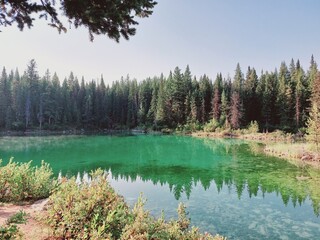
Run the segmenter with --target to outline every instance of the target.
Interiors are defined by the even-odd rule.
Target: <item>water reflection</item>
[[[294,206],[301,205],[306,199],[311,198],[313,209],[316,216],[319,216],[320,204],[320,188],[318,187],[320,183],[319,172],[309,167],[300,168],[280,159],[267,157],[258,151],[263,147],[256,143],[246,143],[236,140],[216,140],[202,140],[206,149],[210,149],[213,156],[205,161],[200,157],[198,157],[199,151],[196,146],[185,148],[184,154],[190,158],[179,161],[173,161],[169,158],[159,161],[155,159],[141,158],[133,164],[127,163],[110,163],[110,170],[114,179],[122,179],[128,181],[134,181],[138,178],[144,181],[151,181],[155,184],[163,185],[168,184],[171,191],[178,201],[184,193],[188,199],[194,186],[201,185],[204,190],[208,190],[213,182],[219,193],[224,186],[230,188],[235,187],[239,200],[243,194],[248,194],[250,198],[258,195],[260,190],[263,196],[267,193],[275,193],[281,197],[285,206],[291,202]],[[149,151],[163,151],[157,146],[150,146]],[[188,144],[188,139],[183,140],[179,139],[179,141],[184,141]],[[172,154],[168,149],[168,156]],[[251,149],[255,149],[254,153]]]
[[[135,181],[139,178],[143,181],[150,181],[154,184],[167,185],[177,201],[185,195],[188,199],[196,186],[201,186],[206,191],[213,185],[219,193],[224,187],[235,188],[239,200],[245,195],[250,197],[257,196],[261,193],[263,197],[266,193],[275,193],[280,196],[285,206],[290,203],[294,206],[301,205],[310,197],[315,215],[319,217],[320,207],[320,175],[319,171],[306,167],[300,168],[285,161],[269,157],[260,152],[262,146],[256,143],[230,139],[197,139],[189,137],[171,136],[139,136],[121,137],[99,136],[49,136],[45,137],[18,137],[0,138],[0,158],[4,159],[4,163],[13,155],[17,161],[25,161],[34,160],[34,164],[39,164],[43,159],[50,163],[56,173],[60,171],[64,174],[75,175],[79,172],[88,172],[99,167],[110,170],[114,179],[119,179]]]

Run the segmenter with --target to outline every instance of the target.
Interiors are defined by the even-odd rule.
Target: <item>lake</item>
[[[12,156],[16,161],[25,162],[32,160],[34,165],[39,165],[43,159],[50,164],[57,176],[59,172],[69,176],[87,173],[96,168],[101,168],[110,172],[109,179],[112,185],[127,201],[131,206],[135,203],[141,193],[148,200],[145,207],[155,216],[160,216],[162,209],[168,219],[178,216],[176,212],[179,202],[185,203],[193,225],[199,226],[201,230],[226,236],[230,239],[318,239],[320,234],[320,171],[307,167],[298,167],[286,161],[264,155],[260,144],[233,139],[202,139],[183,136],[139,135],[131,136],[56,136],[34,137],[0,137],[0,156],[5,164]]]

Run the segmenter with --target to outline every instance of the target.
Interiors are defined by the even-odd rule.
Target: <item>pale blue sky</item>
[[[152,16],[146,19],[137,19],[141,23],[137,28],[137,34],[128,41],[122,39],[119,44],[103,36],[96,37],[94,42],[90,42],[86,29],[69,29],[66,34],[59,34],[40,20],[35,22],[35,27],[21,32],[15,27],[4,28],[0,34],[0,68],[4,66],[9,70],[18,67],[20,74],[24,71],[29,60],[34,58],[37,63],[39,72],[42,76],[48,67],[52,73],[56,71],[61,81],[73,71],[78,78],[84,76],[86,80],[98,79],[102,73],[105,80],[109,83],[129,74],[131,78],[140,80],[163,73],[166,75],[177,66],[184,70],[188,63],[193,74],[199,76],[206,73],[213,80],[219,71],[226,77],[228,73],[232,78],[238,61],[244,73],[249,65],[256,68],[259,73],[262,69],[272,71],[284,60],[289,64],[291,58],[298,59],[306,70],[309,66],[310,58],[313,53],[315,60],[320,63],[320,33],[319,29],[320,19],[320,0],[182,0],[159,0]]]

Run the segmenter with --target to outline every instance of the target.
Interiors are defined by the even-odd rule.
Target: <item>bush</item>
[[[244,131],[245,134],[255,134],[259,132],[259,125],[257,121],[251,121],[248,127]]]
[[[25,123],[24,123],[20,121],[15,121],[17,122],[13,122],[11,125],[11,128],[12,130],[21,131],[25,130]]]
[[[175,129],[176,132],[180,132],[189,133],[198,131],[202,130],[203,126],[197,121],[196,122],[192,121],[188,121],[187,123],[183,125],[179,124],[177,126]]]
[[[53,172],[47,163],[42,162],[41,167],[31,167],[31,161],[27,163],[17,163],[10,159],[9,163],[5,166],[1,166],[1,159],[0,162],[0,202],[16,202],[26,200],[35,200],[44,198],[48,197],[56,185],[56,181],[52,179]]]
[[[219,126],[220,128],[220,126],[219,122],[214,119],[210,120],[207,124],[204,125],[204,131],[207,132],[215,132],[215,131]]]
[[[145,200],[141,197],[140,197],[132,212],[134,217],[130,223],[126,226],[121,237],[121,240],[138,239],[152,239],[157,240],[170,239],[185,240],[189,239],[218,240],[223,240],[224,238],[217,236],[213,237],[212,235],[208,234],[200,234],[198,229],[194,227],[189,228],[190,220],[187,216],[186,209],[184,205],[180,204],[178,208],[178,220],[173,220],[166,222],[163,215],[157,219],[150,216],[149,212],[144,210],[143,205],[144,207]]]
[[[19,233],[19,229],[17,225],[18,224],[25,224],[27,221],[27,215],[24,211],[20,210],[20,211],[9,218],[4,226],[0,226],[0,239],[6,240],[7,239],[17,239],[20,237],[21,237]]]
[[[50,198],[47,207],[47,214],[44,220],[53,228],[55,237],[65,239],[120,239],[124,240],[135,239],[152,239],[156,240],[171,239],[183,240],[186,239],[224,239],[218,236],[214,237],[209,234],[200,234],[197,228],[188,229],[190,221],[187,217],[184,205],[180,205],[178,211],[179,216],[178,220],[165,221],[163,216],[157,219],[150,216],[149,212],[143,209],[145,201],[141,196],[132,211],[130,210],[124,201],[123,197],[119,196],[109,184],[102,170],[98,170],[95,172],[91,173],[92,179],[90,182],[82,180],[81,183],[77,184],[75,178],[68,180],[63,178],[61,184]]]
[[[129,209],[122,197],[116,194],[107,181],[106,177],[101,169],[91,173],[92,181],[89,183],[82,182],[79,186],[74,178],[68,180],[64,179],[61,184],[57,189],[50,197],[48,205],[47,222],[54,230],[55,236],[65,239],[119,239],[122,230],[130,218]]]

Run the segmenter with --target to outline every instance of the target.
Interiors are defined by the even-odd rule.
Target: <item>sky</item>
[[[222,73],[224,77],[228,76],[233,77],[238,62],[244,74],[249,66],[254,67],[259,74],[261,70],[268,71],[275,71],[283,60],[289,65],[291,59],[298,60],[306,70],[309,66],[312,53],[320,65],[320,33],[319,29],[320,19],[320,0],[314,0],[169,0],[159,0],[150,18],[138,19],[137,33],[127,41],[122,39],[119,44],[105,36],[96,36],[93,42],[90,42],[88,31],[84,28],[74,29],[74,27],[69,28],[66,34],[59,34],[43,20],[35,20],[33,28],[20,32],[16,26],[1,28],[0,37],[0,68],[6,67],[7,71],[18,68],[21,75],[26,68],[29,61],[35,59],[39,73],[42,77],[47,69],[58,74],[60,81],[69,76],[71,71],[80,79],[82,76],[88,81],[99,79],[103,75],[104,80],[108,83],[129,75],[131,79],[135,78],[140,81],[148,77],[159,76],[162,72],[166,77],[177,65],[183,72],[188,64],[193,75],[198,77],[206,73],[213,80],[217,73]]]

